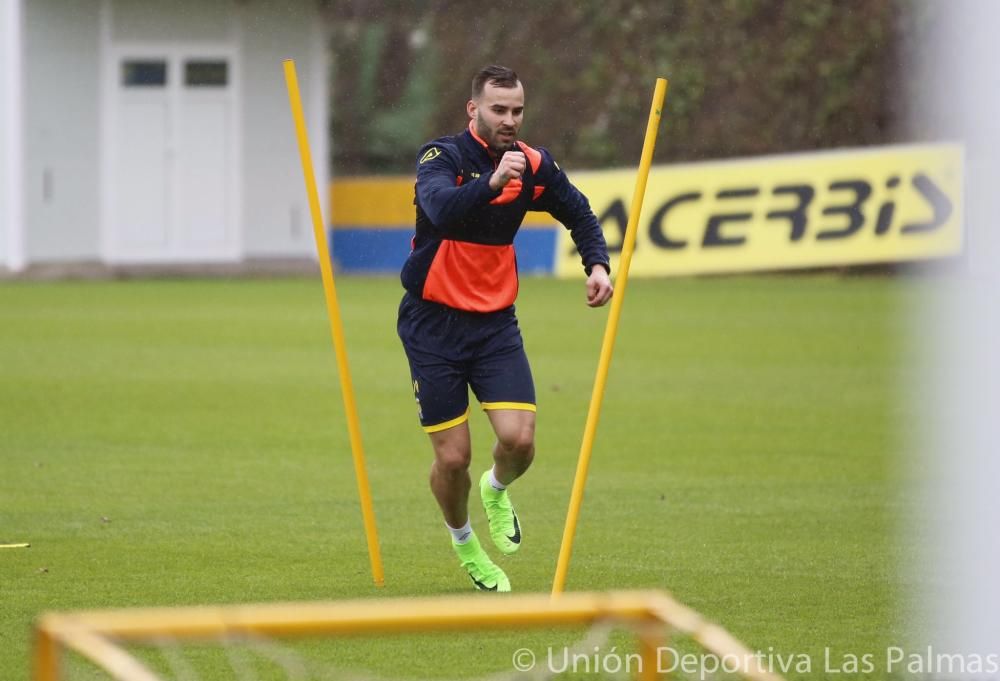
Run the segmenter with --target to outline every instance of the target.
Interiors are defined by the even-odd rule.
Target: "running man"
[[[398,329],[407,357],[421,424],[430,437],[435,456],[430,473],[430,487],[440,507],[461,564],[479,590],[509,592],[510,584],[505,572],[490,559],[471,527],[468,511],[471,452],[468,388],[472,389],[496,433],[492,467],[479,479],[479,489],[493,542],[503,554],[514,554],[522,544],[522,528],[506,489],[527,470],[533,460],[536,407],[534,385],[515,314],[518,277],[513,241],[527,211],[546,211],[570,229],[587,274],[586,299],[591,308],[605,305],[613,294],[606,241],[587,199],[573,186],[545,148],[532,148],[518,139],[524,111],[524,89],[515,72],[502,66],[487,66],[475,75],[466,109],[471,122],[465,131],[427,143],[418,152],[415,192],[416,226],[411,253],[400,272],[405,292],[399,308]]]

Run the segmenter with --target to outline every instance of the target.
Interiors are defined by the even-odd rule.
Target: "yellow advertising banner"
[[[629,274],[655,276],[758,271],[918,260],[958,254],[962,249],[963,153],[960,145],[937,144],[882,147],[654,167],[650,173]],[[605,233],[616,272],[635,180],[635,170],[572,173],[571,179],[589,199]],[[560,230],[556,266],[557,276],[582,276],[580,260],[567,230]]]

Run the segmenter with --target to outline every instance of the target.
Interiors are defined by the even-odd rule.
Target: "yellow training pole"
[[[336,355],[347,422],[374,583],[380,587],[384,585],[384,576],[376,525],[365,461],[352,383],[347,358],[342,322],[337,299],[328,243],[320,208],[294,60],[285,60],[283,64],[291,109],[294,121],[314,231],[334,349]]]
[[[657,132],[667,88],[667,80],[660,78],[656,82],[633,196],[615,285],[616,289],[612,301],[602,345],[596,377],[586,423],[555,575],[552,593],[553,597],[563,592],[567,574],[596,431],[619,320],[628,278],[628,273],[636,236],[637,227],[656,140]]]
[[[50,632],[38,628],[35,633],[34,650],[33,681],[59,681],[60,663],[60,653],[57,641]]]

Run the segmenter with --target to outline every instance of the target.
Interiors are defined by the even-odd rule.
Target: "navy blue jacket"
[[[416,229],[411,252],[400,273],[403,286],[414,296],[464,310],[488,313],[511,306],[516,298],[518,285],[513,241],[527,211],[546,211],[569,229],[588,273],[594,265],[603,265],[610,271],[607,247],[601,228],[586,198],[574,187],[547,151],[516,142],[529,161],[521,179],[511,181],[499,192],[490,188],[489,180],[500,160],[470,126],[465,132],[426,143],[418,154],[415,191]]]

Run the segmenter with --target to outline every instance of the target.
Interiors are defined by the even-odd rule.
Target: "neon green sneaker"
[[[483,505],[488,519],[491,537],[501,552],[508,555],[515,553],[520,548],[521,534],[519,522],[510,500],[507,490],[498,491],[489,482],[490,471],[486,471],[480,479],[480,492]]]
[[[468,573],[476,588],[483,591],[511,592],[510,581],[503,570],[496,565],[482,548],[476,535],[472,533],[468,541],[464,544],[457,544],[453,542],[453,547],[460,560],[462,566]]]

